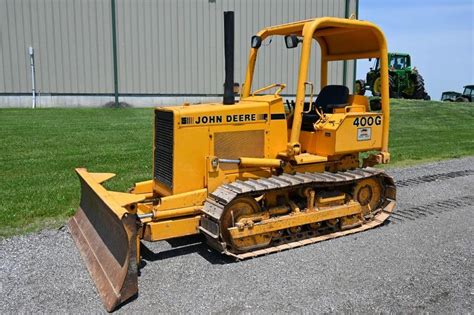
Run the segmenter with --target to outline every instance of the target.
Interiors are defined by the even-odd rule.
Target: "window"
[[[407,67],[407,57],[405,56],[392,56],[391,60],[389,62],[389,66],[391,69],[395,69],[398,70],[403,69]]]

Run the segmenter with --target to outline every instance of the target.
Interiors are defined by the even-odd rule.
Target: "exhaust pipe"
[[[224,89],[223,104],[228,105],[235,104],[234,85],[234,11],[225,11],[224,14],[224,44],[225,66],[225,78]]]

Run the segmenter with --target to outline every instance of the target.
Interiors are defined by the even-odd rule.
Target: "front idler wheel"
[[[267,233],[256,235],[235,239],[230,234],[228,229],[237,226],[247,226],[253,223],[252,217],[257,213],[261,212],[261,208],[254,198],[247,197],[241,197],[234,200],[228,205],[226,207],[222,216],[220,229],[222,238],[232,252],[241,253],[266,247],[270,244],[272,238],[271,233]]]
[[[365,219],[369,219],[373,216],[382,203],[382,188],[381,184],[379,180],[375,178],[367,178],[357,183],[353,191],[354,200],[360,203],[362,209],[362,213]]]

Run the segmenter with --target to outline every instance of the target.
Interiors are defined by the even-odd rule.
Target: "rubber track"
[[[396,184],[397,187],[406,187],[419,184],[433,182],[435,181],[449,179],[459,177],[472,175],[474,174],[474,170],[463,170],[461,171],[456,171],[445,173],[428,175],[409,179],[397,181]]]
[[[462,197],[454,198],[435,202],[423,205],[412,207],[405,209],[398,209],[391,214],[390,221],[393,223],[399,223],[407,221],[412,221],[421,218],[439,214],[445,212],[453,210],[461,207],[474,205],[474,196],[464,196]]]
[[[366,168],[334,173],[327,172],[319,173],[298,173],[294,175],[284,174],[267,178],[262,178],[257,180],[237,181],[230,184],[225,184],[221,186],[209,195],[204,205],[203,211],[206,215],[206,218],[202,219],[200,229],[206,236],[209,245],[221,252],[240,260],[268,254],[317,242],[363,231],[377,226],[383,223],[390,215],[395,205],[395,199],[396,189],[392,178],[385,174],[383,170],[368,167]],[[278,245],[241,254],[236,254],[228,251],[219,239],[218,223],[226,205],[236,198],[239,197],[260,195],[268,191],[277,190],[294,189],[299,186],[310,185],[317,185],[321,187],[332,187],[339,184],[351,184],[363,179],[377,176],[382,177],[385,182],[386,201],[372,221],[365,223],[360,227],[302,239],[295,239]]]

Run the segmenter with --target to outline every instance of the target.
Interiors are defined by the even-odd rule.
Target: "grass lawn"
[[[391,166],[403,166],[432,161],[474,155],[474,103],[457,103],[428,101],[402,100],[391,100],[391,119],[389,149],[392,161]]]
[[[151,178],[152,168],[152,109],[0,109],[0,236],[8,236],[61,225],[73,214],[78,204],[80,192],[79,182],[73,169],[77,167],[85,167],[94,172],[113,172],[119,175],[107,187],[118,190],[126,190],[135,182]],[[406,165],[428,161],[474,155],[474,105],[469,104],[392,100],[392,113],[390,146],[393,166]]]

